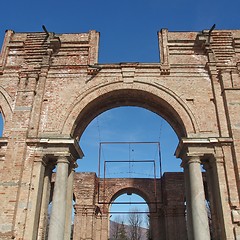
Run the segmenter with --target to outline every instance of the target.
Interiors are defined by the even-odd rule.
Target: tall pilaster
[[[84,228],[83,216],[82,211],[82,206],[78,204],[75,204],[74,209],[75,210],[74,221],[73,239],[81,239],[81,234],[82,228]]]
[[[45,171],[43,183],[42,200],[41,204],[41,208],[39,224],[37,240],[45,240],[46,238],[46,233],[48,221],[48,206],[50,202],[51,183],[52,171],[54,167],[54,165],[48,163],[45,169]]]
[[[49,230],[48,240],[64,240],[65,222],[66,213],[67,193],[68,172],[69,162],[66,156],[60,156],[57,161],[57,168],[56,177],[53,196],[52,207]]]
[[[214,189],[216,191],[214,191],[216,202],[216,208],[218,215],[218,219],[220,227],[219,228],[219,234],[221,239],[234,239],[234,238],[231,225],[232,221],[230,212],[231,210],[229,204],[229,199],[231,198],[226,198],[226,193],[228,190],[226,183],[226,173],[224,163],[224,158],[220,156],[216,156],[213,158],[211,158],[212,173]],[[221,183],[220,184],[219,179],[221,179]]]
[[[36,239],[37,237],[39,220],[41,203],[42,198],[41,198],[43,190],[43,187],[44,175],[46,163],[42,157],[43,156],[36,156],[33,164],[32,181],[30,195],[29,199],[30,199],[29,203],[30,207],[28,209],[27,214],[26,227],[24,239]]]

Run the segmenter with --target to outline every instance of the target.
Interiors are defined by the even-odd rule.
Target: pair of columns
[[[188,239],[191,240],[210,240],[210,234],[209,230],[208,217],[206,209],[205,196],[203,183],[202,174],[200,166],[201,162],[199,157],[195,156],[194,157],[190,157],[183,163],[186,187],[187,213]],[[70,238],[71,226],[72,195],[73,178],[73,174],[72,167],[69,167],[70,163],[67,157],[62,156],[58,158],[57,163],[57,168],[54,191],[53,195],[52,208],[49,230],[48,236],[48,240],[56,240],[54,239],[62,240]]]
[[[52,206],[50,221],[48,236],[48,240],[59,240],[70,239],[71,229],[72,207],[73,186],[74,174],[74,169],[68,159],[68,157],[62,156],[57,159],[57,168],[53,195]]]
[[[208,216],[206,206],[206,202],[203,181],[201,167],[201,162],[200,157],[196,156],[192,156],[187,158],[183,163],[184,171],[186,193],[187,211],[187,222],[188,240],[210,240],[210,234]]]

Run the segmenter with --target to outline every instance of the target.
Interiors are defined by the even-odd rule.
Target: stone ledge
[[[64,149],[68,148],[75,158],[81,158],[84,156],[83,152],[78,143],[76,139],[68,138],[28,138],[26,141],[27,145],[32,146],[36,146],[42,148],[42,152],[46,154],[50,154],[53,152],[59,152],[55,149],[60,149],[60,151],[64,151]],[[53,149],[56,151],[54,151],[50,150]]]

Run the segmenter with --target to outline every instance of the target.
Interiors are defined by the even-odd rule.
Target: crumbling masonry
[[[99,33],[95,31],[76,34],[57,34],[45,32],[33,33],[16,33],[10,30],[6,32],[0,59],[0,109],[4,117],[4,132],[0,142],[0,239],[45,239],[48,203],[52,201],[52,211],[48,235],[49,240],[61,240],[70,238],[71,226],[71,215],[74,179],[74,171],[76,160],[84,156],[78,143],[86,126],[99,114],[106,110],[120,106],[137,106],[146,108],[160,115],[168,121],[178,135],[179,144],[176,150],[176,156],[182,159],[187,216],[186,221],[188,240],[208,240],[210,236],[205,201],[206,197],[200,165],[205,168],[212,219],[212,239],[240,239],[240,209],[239,202],[240,184],[239,180],[240,164],[240,30],[219,30],[196,32],[169,32],[165,28],[158,33],[161,63],[134,63],[98,64],[98,51]],[[92,222],[105,222],[108,216],[102,211],[96,211],[96,203],[85,206],[85,216],[91,212]],[[161,221],[161,205],[155,216],[154,223],[158,229],[170,229],[175,232],[174,221]],[[84,217],[76,202],[75,227],[83,228]],[[106,240],[107,236],[103,234],[87,236],[85,232],[85,237],[75,235],[75,239],[87,239]],[[162,239],[187,239],[178,235],[167,236],[167,230]],[[52,171],[56,167],[54,190],[52,180]],[[105,225],[98,224],[93,227],[101,232]],[[82,189],[81,193],[86,199],[88,189]],[[153,240],[159,239],[159,235],[154,235]],[[172,211],[172,216],[176,216],[176,211]]]

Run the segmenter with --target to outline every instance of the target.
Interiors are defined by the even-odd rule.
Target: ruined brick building
[[[155,225],[154,229],[161,229],[161,231],[153,231],[153,239],[184,239],[205,240],[210,239],[210,235],[205,202],[206,197],[200,165],[206,169],[207,196],[211,206],[213,233],[211,239],[240,239],[240,209],[239,202],[240,184],[239,180],[240,162],[240,30],[219,30],[195,32],[173,32],[163,29],[158,34],[161,63],[134,63],[98,64],[98,51],[99,33],[95,31],[76,34],[57,34],[45,32],[31,33],[16,33],[10,30],[6,32],[0,59],[0,109],[4,119],[4,129],[3,136],[0,140],[0,239],[44,239],[46,230],[46,218],[49,201],[53,202],[48,236],[50,240],[61,240],[70,238],[73,191],[76,198],[76,225],[80,229],[73,239],[107,240],[108,217],[94,199],[96,190],[95,186],[96,176],[89,174],[86,187],[83,183],[84,176],[74,175],[76,160],[84,155],[78,143],[85,128],[97,115],[109,109],[120,106],[137,106],[149,109],[166,119],[175,131],[179,139],[179,144],[176,150],[176,156],[182,159],[184,174],[178,184],[184,191],[175,194],[182,199],[174,202],[174,197],[168,198],[174,184],[165,185],[166,202],[160,202],[152,218]],[[128,185],[124,187],[137,190],[144,189],[144,183],[138,182],[136,186]],[[56,166],[56,175],[53,188],[52,171]],[[187,218],[183,217],[186,206]],[[145,199],[153,197],[148,193]]]

